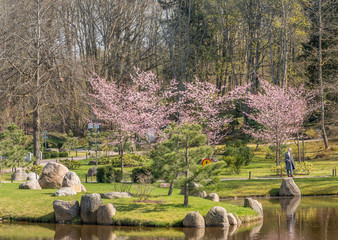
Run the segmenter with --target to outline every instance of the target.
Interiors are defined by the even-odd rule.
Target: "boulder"
[[[79,216],[80,212],[80,208],[79,203],[78,201],[69,201],[55,200],[53,203],[54,212],[55,214],[55,218],[56,222],[63,223],[67,222],[71,222],[71,220]]]
[[[49,188],[61,188],[64,177],[69,170],[68,169],[68,168],[63,165],[62,164],[49,162],[44,167],[40,177],[39,182],[40,186],[44,189]]]
[[[192,211],[194,212],[189,212],[185,217],[183,221],[183,226],[186,227],[200,228],[204,228],[205,226],[205,221],[202,215],[196,211]]]
[[[237,221],[236,217],[231,213],[227,213],[228,221],[230,225],[237,225],[238,224]]]
[[[244,201],[244,207],[249,207],[259,213],[260,216],[263,216],[263,208],[261,203],[256,200],[255,200],[251,198],[245,198]]]
[[[100,194],[102,198],[108,199],[119,198],[130,198],[134,196],[131,193],[127,192],[107,192],[109,193],[104,193]]]
[[[170,187],[170,183],[160,183],[160,186],[158,187],[163,188],[169,188]]]
[[[102,200],[100,195],[96,193],[92,194],[86,194],[81,197],[81,208],[80,213],[81,217],[84,223],[91,224],[96,224],[97,222],[97,212],[98,208],[102,205]]]
[[[241,219],[239,218],[237,214],[233,214],[235,217],[237,221],[237,225],[240,226],[242,223]]]
[[[68,187],[65,187],[61,188],[54,193],[54,195],[59,196],[72,196],[77,194],[77,192],[72,188]]]
[[[81,184],[81,192],[87,192],[87,191],[83,184]]]
[[[37,173],[33,172],[29,172],[28,174],[28,178],[26,179],[31,180],[39,180],[39,175]]]
[[[202,188],[202,185],[198,183],[192,183],[190,184],[189,185],[189,196],[194,196],[204,198],[208,195],[206,193],[203,189],[203,191],[199,190]],[[184,189],[181,189],[181,190],[180,194],[184,194]]]
[[[113,216],[115,215],[116,211],[116,209],[113,204],[107,204],[99,207],[97,211],[97,223],[103,225],[112,225],[113,223]]]
[[[62,187],[69,187],[73,188],[76,192],[81,192],[81,182],[79,178],[75,172],[71,171],[68,171],[64,177],[62,184]]]
[[[33,180],[26,182],[22,183],[19,187],[19,189],[33,189],[38,190],[42,189],[40,185],[39,184],[38,180]]]
[[[217,193],[211,193],[204,198],[211,200],[215,202],[219,202],[219,197]]]
[[[222,207],[218,206],[215,206],[209,210],[205,218],[205,223],[207,227],[222,227],[224,228],[229,226],[229,223],[226,210]]]
[[[284,178],[279,190],[279,195],[282,196],[301,196],[301,192],[299,188],[295,183],[293,179],[294,178]]]
[[[23,181],[27,180],[28,175],[25,171],[24,169],[17,169],[15,173],[13,174],[11,179],[14,181]]]
[[[98,175],[97,174],[97,167],[92,167],[88,170],[87,175],[89,177]]]

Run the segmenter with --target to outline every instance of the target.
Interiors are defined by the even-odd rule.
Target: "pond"
[[[150,228],[128,227],[86,225],[39,224],[27,223],[4,223],[0,224],[0,240],[54,239],[61,240],[71,239],[81,240],[89,240],[93,239],[100,240],[115,240],[124,239],[139,240],[194,239],[227,239],[231,240],[252,239],[258,240],[269,239],[286,239],[290,240],[295,239],[325,239],[329,240],[337,239],[338,233],[338,196],[331,197],[315,197],[291,198],[257,199],[263,204],[264,212],[264,220],[260,222],[250,225],[243,225],[239,228],[231,227],[227,229],[211,228],[200,229],[166,228]],[[243,205],[243,200],[229,200],[232,204]]]

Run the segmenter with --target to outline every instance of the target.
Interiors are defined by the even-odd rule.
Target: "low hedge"
[[[114,169],[114,167],[112,166],[104,166],[98,168],[96,178],[97,178],[97,182],[101,183],[105,183],[120,182],[122,178],[122,174],[121,170]]]
[[[64,159],[66,160],[60,160],[60,163],[67,167],[69,170],[73,170],[78,169],[81,165],[80,161],[74,160]]]
[[[135,168],[132,170],[131,178],[134,183],[154,183],[156,179],[155,179],[153,175],[150,167],[146,166],[143,167]]]

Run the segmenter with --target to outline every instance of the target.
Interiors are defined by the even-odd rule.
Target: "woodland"
[[[88,124],[104,114],[93,103],[93,99],[109,104],[109,99],[100,99],[96,93],[112,88],[131,89],[152,82],[154,87],[148,93],[148,107],[150,98],[162,103],[162,98],[156,98],[158,92],[171,87],[174,80],[176,89],[176,104],[182,101],[181,95],[195,100],[204,95],[197,95],[198,83],[205,84],[219,96],[228,96],[235,90],[249,96],[264,86],[273,91],[274,86],[281,89],[280,96],[289,89],[293,97],[315,92],[318,105],[310,116],[301,115],[299,125],[305,120],[318,124],[326,148],[328,148],[327,127],[337,125],[337,73],[338,69],[337,38],[337,24],[338,2],[333,0],[144,0],[140,1],[102,0],[26,0],[22,1],[0,0],[0,131],[4,131],[9,123],[14,123],[28,135],[33,134],[34,154],[38,160],[44,130],[63,133],[70,133],[83,138],[87,131]],[[238,110],[225,113],[233,116],[241,115],[247,124],[249,118],[263,125],[268,116],[256,116],[248,110],[256,106],[245,103],[239,107],[247,109],[246,114]],[[107,127],[113,129],[120,124],[113,116],[100,119],[112,123]],[[121,108],[112,108],[109,116],[123,114]],[[131,92],[125,92],[118,100],[123,104]],[[230,116],[221,123],[230,124]],[[165,113],[156,109],[156,116]],[[292,106],[288,106],[283,111],[291,111]],[[181,116],[189,118],[181,109]],[[205,105],[199,101],[200,110]],[[291,89],[303,89],[301,93]],[[208,116],[213,119],[213,110]],[[198,110],[194,114],[198,119]],[[245,91],[238,91],[245,86]],[[97,85],[100,80],[103,85]]]

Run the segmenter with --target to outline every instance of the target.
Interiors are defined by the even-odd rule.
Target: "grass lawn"
[[[324,150],[324,146],[322,141],[311,141],[309,142],[305,142],[305,157],[309,159],[308,162],[313,164],[314,170],[308,176],[332,176],[332,168],[338,168],[338,141],[330,141],[331,150]],[[252,161],[248,166],[244,166],[241,170],[240,174],[229,174],[229,170],[225,168],[221,172],[220,178],[248,178],[250,171],[251,173],[251,177],[270,177],[274,175],[270,172],[271,167],[276,166],[274,160],[265,159],[265,156],[268,151],[268,146],[264,145],[259,145],[259,149],[255,151],[256,145],[250,144],[249,145],[254,151],[255,156]],[[296,164],[296,169],[298,164],[297,157],[297,146],[294,144],[290,144]],[[284,161],[282,161],[281,165],[284,166]],[[283,154],[282,160],[284,160],[284,152]],[[219,157],[219,161],[223,158]]]
[[[243,180],[223,181],[217,184],[213,190],[214,191],[219,194],[219,196],[224,198],[229,197],[257,196],[278,196],[278,192],[282,181],[281,179],[269,179],[267,180]],[[297,184],[301,191],[303,196],[310,195],[338,195],[338,177],[326,177],[324,178],[311,178],[295,179],[295,183]]]
[[[191,211],[197,211],[204,215],[208,212],[211,207],[216,206],[221,206],[227,209],[228,212],[234,213],[243,219],[257,216],[257,213],[250,209],[221,202],[219,203],[195,197],[189,197],[189,208],[183,207],[183,195],[179,195],[179,189],[175,189],[172,196],[167,196],[168,189],[164,189],[155,187],[149,199],[155,201],[160,201],[157,203],[152,203],[134,202],[138,199],[136,197],[128,199],[103,199],[103,203],[113,203],[117,209],[117,213],[114,219],[115,224],[119,225],[148,226],[181,226],[184,218],[187,213]],[[0,217],[5,218],[10,218],[14,220],[23,220],[48,222],[53,221],[54,217],[52,204],[54,200],[59,199],[67,201],[76,200],[80,201],[82,193],[77,194],[76,196],[58,197],[52,195],[56,190],[51,189],[35,190],[22,190],[18,188],[19,183],[3,183],[0,189]],[[87,193],[100,193],[112,191],[114,190],[113,184],[86,183]],[[133,187],[130,192],[135,193],[135,189]]]

